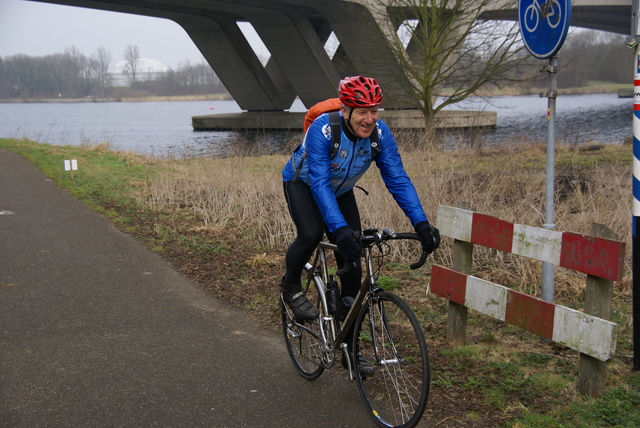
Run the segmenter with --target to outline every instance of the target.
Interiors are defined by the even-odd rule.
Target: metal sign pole
[[[546,160],[546,183],[545,206],[545,223],[543,227],[550,230],[555,230],[554,217],[554,205],[555,157],[555,123],[556,109],[557,87],[557,75],[558,57],[555,55],[549,59],[549,64],[546,70],[549,74],[549,90],[546,95],[548,99],[548,109],[547,113],[548,123],[547,153]],[[554,302],[554,277],[555,279],[554,265],[550,263],[542,263],[542,286],[541,295],[542,299],[550,302]]]
[[[546,95],[548,99],[548,109],[547,113],[548,129],[546,171],[545,220],[544,229],[555,230],[554,217],[554,185],[555,175],[554,171],[555,155],[555,121],[557,89],[557,54],[565,40],[570,25],[571,15],[571,0],[550,0],[541,2],[537,0],[519,0],[518,15],[522,37],[526,48],[533,56],[539,59],[549,59],[549,65],[542,70],[549,72],[549,90]],[[541,298],[550,302],[554,302],[554,265],[547,263],[542,263],[542,285]]]

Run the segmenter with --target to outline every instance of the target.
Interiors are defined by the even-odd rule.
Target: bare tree
[[[66,47],[62,56],[57,55],[49,56],[53,58],[54,67],[58,69],[57,78],[60,91],[60,94],[68,97],[80,97],[85,95],[89,87],[90,77],[88,71],[88,60],[86,56],[80,52],[78,48],[74,46]]]
[[[516,22],[488,20],[506,12],[495,8],[501,3],[494,0],[391,0],[384,3],[384,10],[397,31],[388,36],[394,53],[408,78],[405,90],[412,98],[416,107],[424,113],[427,129],[433,129],[434,118],[439,111],[472,95],[482,87],[488,85],[503,86],[510,78],[508,72],[527,58],[523,51],[523,47]]]
[[[112,56],[109,50],[102,46],[100,46],[90,59],[90,68],[92,76],[98,87],[100,97],[105,97],[106,90],[110,85],[111,77],[109,73],[110,65],[112,61]]]
[[[126,62],[123,73],[129,77],[130,87],[134,86],[136,82],[136,77],[141,60],[138,46],[136,45],[129,44],[125,50],[123,56]]]

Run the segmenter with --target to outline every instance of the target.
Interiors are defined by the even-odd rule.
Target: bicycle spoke
[[[323,360],[323,356],[320,337],[320,326],[318,320],[299,322],[295,321],[293,313],[284,302],[280,298],[280,305],[282,313],[282,319],[283,331],[288,351],[291,359],[295,367],[302,376],[309,380],[314,380],[324,371]],[[311,288],[307,293],[308,297],[313,301]]]
[[[310,325],[312,327],[298,324],[290,324],[290,330],[293,334],[290,339],[292,342],[299,360],[305,360],[311,363],[311,370],[320,363],[321,357],[317,342],[318,336],[315,332],[317,329],[317,321],[313,321]],[[302,361],[299,361],[303,366]]]
[[[427,351],[423,336],[414,314],[403,301],[396,296],[389,293],[381,293],[374,305],[372,313],[367,306],[363,311],[363,316],[359,318],[357,337],[357,348],[363,358],[375,367],[374,375],[358,381],[359,388],[368,408],[380,426],[414,426],[420,418],[426,406],[429,388],[429,368]]]

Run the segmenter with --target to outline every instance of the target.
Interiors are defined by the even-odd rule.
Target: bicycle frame
[[[307,290],[312,280],[318,289],[322,307],[322,322],[320,326],[321,339],[324,346],[323,351],[325,355],[324,362],[329,368],[333,362],[333,352],[347,346],[343,342],[348,332],[354,324],[359,313],[366,300],[369,305],[373,304],[373,295],[376,289],[375,269],[373,259],[371,255],[375,240],[368,240],[363,247],[362,259],[364,259],[364,277],[353,303],[339,329],[336,318],[329,313],[326,297],[326,285],[330,279],[326,251],[338,251],[337,245],[323,241],[317,247],[313,263],[306,263],[304,270],[308,275],[305,288]],[[427,254],[423,253],[420,260],[410,267],[415,269],[423,264]],[[401,239],[413,234],[396,234],[388,229],[384,231],[396,237]]]
[[[365,276],[353,303],[339,329],[337,319],[329,313],[326,297],[326,285],[330,279],[326,253],[328,251],[337,251],[339,247],[329,242],[321,242],[316,250],[313,263],[306,263],[304,270],[308,275],[305,288],[313,281],[319,292],[322,308],[323,323],[320,324],[322,340],[325,345],[324,352],[332,352],[340,349],[341,345],[349,330],[354,323],[359,312],[364,303],[367,296],[375,287],[375,279],[372,274],[373,270],[373,262],[371,256],[371,248],[366,246],[363,250],[363,257],[366,266],[365,271]],[[328,325],[329,331],[324,331]]]

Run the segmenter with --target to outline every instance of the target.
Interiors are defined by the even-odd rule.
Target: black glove
[[[428,221],[420,221],[415,226],[415,232],[419,235],[423,250],[428,253],[431,253],[436,250],[439,246],[441,241],[440,236],[439,230],[434,226],[430,225]]]
[[[340,253],[347,263],[351,263],[359,261],[362,249],[360,244],[354,237],[354,232],[352,228],[348,226],[342,226],[334,232],[334,236],[335,242],[338,247]]]

